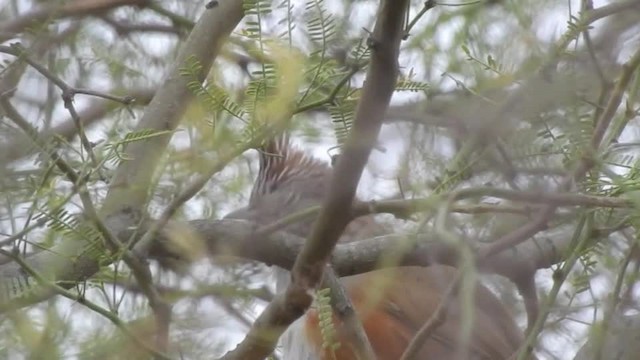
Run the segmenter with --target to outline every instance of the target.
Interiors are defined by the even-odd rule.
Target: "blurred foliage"
[[[595,166],[574,187],[582,193],[629,199],[637,204],[639,130],[637,123],[640,76],[635,72],[599,148],[592,148],[592,136],[624,63],[638,50],[638,11],[632,10],[586,24],[586,1],[515,0],[466,2],[447,0],[415,19],[426,4],[413,0],[410,20],[417,20],[401,47],[401,75],[381,143],[400,154],[379,171],[370,171],[377,194],[422,197],[480,185],[552,192],[563,177],[587,158]],[[158,173],[149,210],[155,216],[228,147],[253,141],[263,130],[282,131],[286,126],[302,144],[342,145],[351,126],[371,53],[371,35],[377,2],[361,0],[323,1],[245,0],[245,21],[234,32],[212,72],[205,75],[196,60],[183,65],[182,72],[197,99],[190,106]],[[5,115],[0,120],[0,240],[24,232],[4,248],[17,254],[44,251],[65,237],[101,238],[77,218],[82,207],[75,189],[46,154],[57,153],[82,174],[85,185],[96,205],[105,197],[112,171],[127,158],[123,145],[143,141],[159,133],[131,131],[144,110],[144,103],[112,103],[101,117],[91,120],[84,128],[92,153],[72,134],[47,137],[46,148],[39,148]],[[145,7],[124,6],[103,13],[61,19],[56,16],[30,26],[4,40],[4,44],[20,42],[29,56],[72,86],[123,96],[139,89],[160,87],[182,40],[207,3],[164,0]],[[572,247],[578,260],[558,294],[537,350],[541,359],[568,359],[585,340],[586,325],[601,318],[618,279],[624,284],[617,297],[618,307],[627,312],[640,310],[634,285],[640,268],[637,249],[638,212],[633,209],[585,208],[563,208],[537,239],[586,239],[583,247]],[[269,278],[261,265],[232,260],[198,264],[187,277],[155,269],[158,282],[176,297],[171,350],[182,358],[208,358],[231,347],[268,297],[256,289]],[[78,304],[54,297],[45,303],[6,315],[0,327],[0,358],[10,358],[138,358],[136,344],[100,316]],[[7,97],[41,135],[72,123],[58,88],[19,59],[0,53],[0,97]],[[148,340],[153,337],[146,302],[123,263],[115,263],[75,288],[81,295],[120,316],[138,337]],[[183,219],[217,218],[246,204],[255,169],[254,153],[246,153],[219,173],[176,216]],[[490,242],[529,221],[520,214],[447,214],[448,231],[461,237]],[[0,11],[0,22],[29,15],[27,10],[46,5],[40,1],[10,0]],[[524,312],[512,287],[493,278],[491,283],[520,315]],[[434,213],[419,214],[405,229],[433,230],[436,226]],[[552,271],[541,271],[537,281],[544,301],[553,285]],[[74,104],[89,119],[95,98],[77,93]],[[627,256],[633,260],[629,268],[619,266]],[[470,200],[507,204],[491,198]]]

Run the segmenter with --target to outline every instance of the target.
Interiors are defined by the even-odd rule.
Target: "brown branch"
[[[535,204],[554,204],[559,207],[570,206],[616,208],[622,208],[629,209],[635,207],[631,201],[624,199],[611,197],[565,193],[546,193],[534,191],[518,191],[488,187],[473,187],[449,193],[445,193],[426,198],[359,202],[354,203],[351,211],[350,220],[366,215],[372,214],[387,213],[401,219],[408,219],[417,212],[432,211],[438,208],[444,199],[449,198],[460,200],[467,198],[485,197],[494,197]],[[469,214],[492,213],[508,213],[528,216],[539,207],[516,206],[485,204],[452,204],[448,210],[452,212]],[[307,219],[317,215],[321,208],[320,206],[313,206],[260,228],[257,233],[266,235],[290,225]]]
[[[343,244],[336,245],[331,257],[331,266],[341,276],[353,275],[374,270],[383,263],[387,266],[428,266],[434,264],[458,266],[459,260],[458,250],[455,246],[439,241],[433,233],[421,233],[417,234],[395,234]],[[200,256],[236,256],[278,266],[285,269],[291,269],[297,255],[304,245],[304,239],[288,233],[279,231],[267,235],[256,233],[257,226],[253,223],[241,220],[210,220],[205,219],[191,221],[185,224],[177,224],[183,236],[193,239],[200,239],[206,247],[206,252]],[[572,240],[564,236],[556,239],[538,239],[518,245],[508,252],[497,254],[478,262],[477,266],[481,272],[498,274],[512,280],[535,273],[537,269],[547,268],[561,261]],[[397,252],[398,247],[406,250],[396,263],[380,262],[386,254]],[[481,250],[488,246],[485,239],[475,241],[469,239],[470,247]],[[166,229],[155,242],[153,246],[162,246],[170,241],[164,238],[171,231]],[[165,252],[151,248],[152,259]],[[128,230],[118,235],[122,238],[130,237],[132,230]],[[151,224],[142,224],[141,229],[147,228]],[[169,228],[177,225],[170,223]],[[598,236],[606,236],[605,232]]]
[[[228,35],[243,17],[242,4],[237,2],[223,2],[217,8],[206,11],[193,29],[187,41],[191,46],[182,48],[171,72],[151,102],[147,111],[136,127],[135,131],[145,130],[161,131],[174,130],[180,122],[182,115],[193,95],[186,84],[193,80],[179,74],[189,58],[193,56],[202,67],[201,80],[206,76]],[[122,163],[116,172],[103,209],[107,213],[124,209],[140,209],[146,204],[149,193],[147,189],[156,167],[170,139],[170,135],[154,137],[143,142],[129,143],[125,150],[133,160]]]
[[[135,32],[156,32],[177,35],[182,38],[185,34],[184,29],[180,29],[179,27],[161,24],[147,23],[138,24],[130,22],[126,20],[116,20],[108,16],[104,16],[100,18],[106,23],[111,26],[118,35],[128,35]]]
[[[634,10],[640,10],[640,3],[635,0],[627,0],[623,1],[620,1],[602,6],[596,9],[592,9],[587,11],[584,17],[584,26],[591,24],[596,21],[609,16],[627,11]]]
[[[373,33],[371,62],[360,101],[357,108],[355,120],[344,149],[334,171],[328,194],[323,203],[322,209],[307,242],[298,256],[292,269],[292,280],[284,294],[277,297],[259,317],[243,342],[234,350],[226,354],[224,359],[246,359],[263,358],[272,352],[279,337],[286,327],[302,315],[311,304],[310,292],[320,283],[325,266],[333,248],[350,219],[350,208],[361,173],[375,144],[390,99],[397,79],[399,46],[403,33],[403,23],[407,0],[399,1],[386,0],[381,2],[375,27]]]
[[[362,203],[356,203],[353,208],[353,216],[360,216],[373,213],[389,213],[401,218],[407,218],[414,213],[427,210],[434,210],[441,204],[443,200],[451,197],[455,200],[461,200],[466,198],[491,197],[506,199],[514,201],[536,204],[563,206],[597,207],[610,208],[624,208],[629,209],[634,207],[632,201],[626,199],[582,194],[562,193],[551,193],[539,191],[520,191],[488,187],[473,187],[420,199],[373,201]],[[464,209],[464,205],[459,205],[458,211],[453,207],[451,211],[461,212],[460,209]]]
[[[392,266],[409,265],[428,266],[436,263],[457,266],[459,261],[456,248],[438,241],[433,234],[422,233],[407,235],[389,235],[336,246],[331,258],[332,266],[341,277],[370,271],[375,269],[382,263]],[[190,239],[201,239],[206,246],[206,252],[200,255],[213,257],[232,255],[290,269],[304,243],[304,239],[284,232],[278,232],[265,236],[256,236],[256,225],[250,222],[239,220],[214,220],[206,219],[192,221],[180,227],[181,234]],[[520,244],[510,251],[497,254],[478,263],[479,271],[498,274],[513,280],[534,273],[538,269],[547,268],[562,261],[570,246],[570,237],[562,237],[555,239],[543,238]],[[27,306],[29,302],[21,301],[7,302],[7,295],[3,292],[0,296],[3,300],[0,304],[0,312]],[[393,264],[379,261],[387,254],[397,251],[399,246],[407,250],[397,263]],[[0,266],[0,277],[11,277],[11,273],[19,271],[14,263]],[[134,230],[122,228],[116,235],[122,239],[130,238]],[[155,242],[153,246],[162,246],[167,243],[165,230]],[[485,241],[479,241],[470,245],[481,250],[487,246]],[[36,261],[36,271],[42,271],[47,264]],[[607,233],[619,229],[614,229],[598,234],[604,238]],[[141,224],[142,231],[150,225]],[[155,254],[163,252],[155,250]],[[2,291],[7,291],[3,286]]]
[[[172,304],[185,299],[202,299],[208,297],[239,297],[243,298],[250,297],[266,302],[273,300],[273,293],[265,286],[257,288],[245,288],[223,283],[216,283],[214,284],[200,284],[194,289],[187,289],[159,284],[156,287],[163,297]],[[135,294],[142,293],[142,290],[137,282],[121,279],[108,278],[100,279],[100,284],[109,284],[118,287]]]
[[[76,0],[68,2],[56,2],[39,7],[9,21],[4,22],[0,27],[0,42],[8,40],[8,39],[32,26],[38,27],[45,23],[55,19],[60,19],[68,17],[78,17],[88,15],[100,14],[118,7],[127,6],[145,7],[150,1],[148,0]]]

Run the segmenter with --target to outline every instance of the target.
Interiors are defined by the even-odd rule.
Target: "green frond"
[[[245,94],[243,106],[253,119],[256,110],[256,106],[259,102],[264,100],[266,97],[268,85],[266,80],[262,78],[258,78],[250,81],[245,90]]]
[[[582,266],[582,270],[573,277],[572,284],[574,288],[574,293],[579,294],[586,291],[591,290],[591,281],[593,277],[598,271],[598,266],[605,252],[604,246],[599,242],[595,242],[592,246],[588,247],[579,257],[579,261]]]
[[[75,214],[70,214],[67,210],[63,209],[59,209],[49,212],[44,210],[34,218],[37,220],[43,217],[47,219],[46,225],[51,229],[55,231],[70,231],[79,226],[80,222]]]
[[[127,133],[122,139],[110,142],[105,145],[106,161],[114,162],[118,163],[122,161],[131,159],[125,154],[125,146],[130,143],[142,141],[159,136],[164,136],[173,132],[166,130],[162,131],[158,131],[150,129],[143,129],[141,130]]]
[[[333,311],[331,305],[330,288],[324,288],[316,291],[315,305],[318,315],[319,327],[322,339],[322,347],[334,351],[338,349],[340,345],[336,338],[337,331],[333,322]]]
[[[398,91],[422,92],[426,93],[429,89],[429,85],[423,82],[411,80],[411,78],[407,77],[400,77],[397,82],[395,90]]]
[[[120,140],[116,143],[119,145],[125,145],[131,143],[145,140],[160,136],[166,135],[171,133],[171,131],[165,130],[161,131],[157,131],[152,129],[144,129],[140,130],[127,133],[122,140]]]
[[[251,80],[245,90],[244,102],[242,106],[248,114],[250,118],[250,124],[264,121],[260,117],[262,114],[257,113],[258,104],[265,102],[275,89],[276,77],[276,70],[274,64],[265,64],[260,71],[253,72],[253,80]]]
[[[578,294],[582,293],[591,289],[591,277],[585,272],[575,275],[571,282],[574,289],[573,292],[574,294]]]
[[[62,208],[54,209],[44,209],[33,219],[45,218],[47,227],[57,233],[69,238],[78,239],[88,239],[91,241],[101,241],[102,237],[100,233],[94,228],[81,219],[75,214],[71,214],[66,210]]]
[[[335,36],[335,27],[336,29],[335,19],[326,9],[323,0],[309,0],[307,3],[305,8],[307,17],[307,28],[309,36],[311,40],[322,45],[322,51],[327,51],[327,44],[330,39]]]
[[[213,84],[206,88],[207,100],[206,104],[213,110],[223,111],[244,122],[247,120],[245,118],[246,112],[240,105],[230,98],[230,97],[226,90],[216,85]]]
[[[365,40],[360,40],[351,50],[349,54],[349,58],[354,64],[358,64],[369,61],[371,54],[371,47],[367,45]]]
[[[265,15],[272,13],[271,2],[266,0],[248,0],[243,2],[244,12],[246,21],[242,33],[251,39],[259,42],[262,47],[263,36],[262,19]]]
[[[289,59],[281,63],[277,55],[274,58],[277,64],[271,63],[265,63],[260,70],[253,72],[253,78],[248,85],[245,92],[243,107],[247,113],[250,120],[243,130],[243,135],[240,141],[244,142],[253,141],[256,135],[261,132],[274,121],[280,121],[285,116],[290,117],[290,111],[286,111],[287,115],[281,113],[282,109],[278,109],[279,105],[288,108],[291,101],[298,89],[298,81],[292,81],[291,69],[296,67],[293,63],[285,64]],[[292,92],[293,95],[284,94],[283,92]]]
[[[230,98],[229,94],[222,88],[214,84],[210,84],[209,86],[205,86],[199,82],[195,81],[191,81],[187,86],[197,97],[200,102],[210,114],[227,113],[241,121],[246,122],[246,113],[242,107]]]
[[[312,42],[317,43],[317,50],[313,51],[309,56],[309,66],[307,71],[307,75],[309,86],[300,98],[299,103],[303,103],[307,98],[324,85],[323,78],[327,72],[335,71],[336,67],[335,62],[329,60],[327,55],[330,39],[335,36],[335,20],[326,9],[322,0],[311,0],[307,2],[305,9],[305,15],[307,18],[307,28],[309,36]]]
[[[277,25],[284,25],[286,29],[277,35],[279,37],[288,42],[290,48],[293,46],[292,41],[293,36],[293,32],[296,26],[294,21],[293,14],[293,10],[294,6],[291,2],[291,0],[284,0],[276,7],[279,9],[285,9],[286,16],[279,20]]]
[[[334,133],[339,146],[343,145],[352,126],[355,116],[357,100],[344,100],[328,107],[334,129]]]
[[[201,79],[205,76],[202,73],[202,67],[198,60],[194,57],[189,57],[179,73],[190,80],[187,84],[188,89],[192,92],[204,107],[212,114],[217,114],[223,112],[227,113],[241,121],[246,122],[246,113],[239,104],[232,100],[227,92],[222,88],[214,84],[205,86]]]
[[[301,98],[299,105],[301,107],[324,98],[329,94],[334,92],[337,86],[342,86],[332,99],[332,103],[327,105],[333,124],[335,137],[339,146],[343,144],[351,128],[355,115],[355,110],[359,96],[359,89],[350,87],[349,78],[355,74],[351,69],[340,69],[338,64],[332,59],[324,61],[317,61],[310,66],[308,77],[311,79],[309,87],[305,93]],[[361,70],[366,68],[370,55],[370,48],[366,46],[365,41],[359,41],[350,52],[348,57],[347,62],[356,66]],[[315,59],[321,59],[321,49],[310,56],[311,62]],[[346,77],[348,77],[346,83],[342,83]]]
[[[245,16],[258,16],[260,17],[268,14],[272,12],[271,7],[271,2],[267,0],[244,0],[243,3],[244,12]]]

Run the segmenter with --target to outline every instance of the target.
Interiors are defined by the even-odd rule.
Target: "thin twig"
[[[54,84],[61,89],[63,102],[65,107],[69,112],[78,130],[78,134],[82,145],[89,156],[97,172],[100,174],[100,169],[96,167],[98,163],[93,148],[84,131],[83,124],[73,104],[75,94],[79,93],[89,95],[100,97],[111,100],[118,101],[126,105],[131,104],[134,99],[128,96],[122,97],[106,94],[97,91],[85,89],[77,89],[71,86],[48,69],[31,58],[20,44],[13,44],[9,46],[0,45],[0,51],[17,57],[26,62]]]
[[[610,299],[605,308],[600,332],[596,331],[592,332],[599,335],[594,338],[595,345],[590,350],[597,355],[593,360],[601,360],[603,356],[603,346],[607,337],[607,335],[610,323],[615,314],[617,308],[620,301],[620,295],[623,285],[628,267],[635,253],[638,249],[638,245],[634,238],[634,242],[628,250],[623,260],[617,275],[615,284],[613,290],[609,295]]]

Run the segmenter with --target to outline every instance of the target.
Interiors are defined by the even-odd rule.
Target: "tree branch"
[[[372,51],[371,64],[357,109],[354,123],[341,156],[335,168],[327,196],[324,200],[322,209],[307,242],[299,254],[292,269],[292,281],[283,295],[278,296],[274,299],[256,321],[243,342],[234,350],[225,355],[224,359],[243,359],[264,358],[272,352],[279,337],[285,329],[307,310],[312,300],[310,293],[320,283],[326,263],[337,241],[350,220],[350,209],[361,174],[376,140],[397,79],[399,46],[404,33],[403,24],[407,1],[381,1],[376,24],[371,41]]]
[[[51,19],[57,19],[69,17],[77,17],[85,15],[101,13],[122,6],[133,6],[144,7],[151,1],[147,0],[76,0],[71,2],[60,3],[56,2],[39,7],[28,12],[9,21],[4,22],[0,27],[0,42],[6,41],[18,33],[23,31],[31,26],[42,26],[42,24],[51,21]]]
[[[206,250],[199,256],[234,256],[259,261],[268,265],[275,265],[285,269],[291,269],[296,258],[305,243],[303,238],[281,231],[276,231],[269,234],[262,233],[256,224],[250,221],[230,219],[226,220],[201,219],[183,223],[169,223],[149,251],[149,255],[153,260],[167,252],[153,247],[162,247],[171,241],[167,239],[176,228],[186,238],[202,242]],[[330,259],[331,265],[339,276],[347,276],[375,270],[383,263],[389,266],[428,266],[434,264],[457,266],[459,261],[458,250],[455,246],[440,241],[434,233],[411,233],[387,235],[359,241],[336,245]],[[529,274],[562,261],[571,243],[571,238],[560,237],[556,239],[545,238],[537,239],[521,244],[506,252],[494,255],[477,263],[481,272],[497,274],[512,279]],[[385,254],[396,253],[399,247],[405,250],[396,263],[380,262]],[[480,251],[485,247],[489,246],[486,239],[473,240],[468,239],[470,246]],[[123,238],[130,237],[134,230],[128,229],[117,235]],[[151,227],[149,223],[141,225],[142,230]]]

